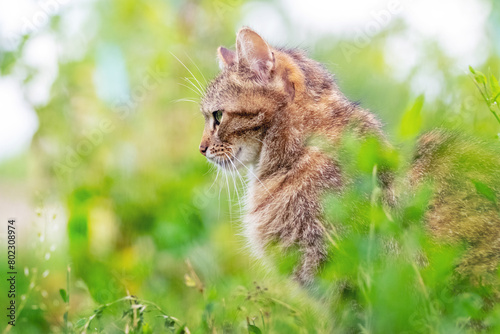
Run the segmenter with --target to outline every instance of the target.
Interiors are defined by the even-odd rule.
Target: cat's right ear
[[[271,76],[271,72],[275,67],[275,60],[274,55],[271,49],[261,36],[249,28],[244,27],[237,32],[236,45],[236,50],[239,66],[245,67],[251,70],[261,82],[268,82]]]
[[[221,46],[221,47],[218,48],[217,53],[219,61],[219,66],[221,70],[222,70],[232,65],[236,62],[236,53]]]

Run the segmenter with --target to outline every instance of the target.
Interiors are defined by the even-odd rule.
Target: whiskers
[[[237,176],[240,182],[240,183],[244,185],[243,177],[242,177],[229,155],[225,153],[225,155],[231,164],[229,167],[231,168],[230,170],[232,175],[234,187],[237,197],[240,210],[241,212],[242,204],[241,199],[236,182],[236,178]]]
[[[233,210],[234,202],[236,201],[238,208],[238,212],[241,216],[245,203],[245,193],[246,183],[243,177],[230,157],[227,153],[223,153],[227,158],[211,164],[217,171],[215,178],[209,190],[217,183],[219,187],[219,219],[221,211],[220,208],[222,190],[225,189],[227,192],[227,197],[229,217],[232,222],[233,220]],[[212,167],[207,173],[213,171]]]
[[[229,206],[228,208],[230,220],[233,218],[233,208],[235,200],[239,209],[239,214],[241,215],[246,206],[247,194],[247,182],[237,166],[236,161],[246,169],[247,173],[261,185],[271,198],[275,198],[269,190],[254,172],[248,167],[232,152],[223,153],[227,159],[217,161],[211,165],[217,166],[217,174],[210,188],[212,188],[219,180],[219,219],[220,217],[220,213],[221,193],[224,188],[227,192]],[[220,184],[221,180],[223,184]]]
[[[191,77],[186,77],[182,78],[185,82],[191,85],[191,86],[186,85],[179,83],[180,85],[185,87],[189,89],[201,97],[205,94],[205,87],[208,83],[206,79],[200,69],[192,59],[188,56],[188,57],[197,69],[200,74],[205,82],[204,86],[200,81],[188,67],[176,56],[171,52],[170,52],[175,59],[191,74]]]
[[[180,98],[182,99],[177,99],[172,102],[189,102],[194,103],[198,105],[199,103],[200,102],[193,99],[187,98]]]
[[[197,78],[193,72],[188,67],[185,63],[180,60],[177,56],[170,52],[173,57],[187,70],[191,77],[185,77],[181,78],[183,82],[178,82],[178,85],[184,87],[194,93],[195,93],[196,97],[187,97],[178,99],[173,101],[177,103],[180,102],[187,102],[194,103],[198,105],[200,104],[200,100],[205,93],[208,82],[205,77],[203,73],[196,63],[193,60],[193,59],[186,54],[188,58],[196,68],[204,82],[202,85],[201,79]]]
[[[267,187],[264,184],[253,172],[253,171],[244,164],[241,160],[237,158],[235,154],[230,153],[232,158],[233,158],[236,160],[250,173],[262,186],[271,197],[271,198],[275,198],[274,197]],[[234,167],[234,162],[233,165]]]

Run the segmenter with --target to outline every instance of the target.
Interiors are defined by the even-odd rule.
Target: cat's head
[[[279,51],[272,48],[255,32],[248,28],[242,28],[237,35],[235,52],[219,46],[217,52],[221,70],[220,74],[210,83],[202,100],[201,111],[205,119],[205,126],[200,146],[200,152],[213,162],[223,167],[239,167],[243,164],[254,164],[258,162],[263,143],[264,136],[274,121],[277,113],[294,100],[296,88],[291,78],[290,63],[290,57]]]

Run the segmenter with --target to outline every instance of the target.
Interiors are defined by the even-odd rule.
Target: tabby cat
[[[340,193],[349,183],[350,175],[335,156],[310,143],[310,137],[317,136],[324,138],[334,150],[341,145],[343,134],[348,131],[358,138],[375,138],[383,148],[392,149],[381,129],[381,123],[373,114],[350,101],[341,93],[332,76],[321,64],[308,58],[303,51],[270,47],[254,30],[244,27],[237,34],[235,52],[220,46],[217,51],[221,72],[208,86],[201,105],[205,126],[199,150],[209,160],[222,168],[250,168],[246,212],[243,224],[244,232],[253,252],[257,257],[264,257],[269,246],[277,243],[284,249],[294,247],[299,250],[300,259],[294,270],[294,278],[303,285],[310,285],[327,256],[328,225],[323,219],[323,211],[320,199],[325,192]],[[425,217],[428,228],[434,235],[452,240],[466,240],[472,247],[457,270],[465,272],[491,271],[496,270],[500,256],[500,219],[493,202],[478,193],[460,164],[474,149],[458,137],[443,131],[435,131],[422,136],[404,188],[416,187],[430,178],[437,186]],[[399,194],[394,189],[393,172],[381,168],[378,173],[378,180],[383,192],[382,198],[385,205],[396,210]],[[488,175],[473,175],[477,182],[496,183],[500,180],[499,157],[483,151],[488,167]],[[477,158],[468,163],[481,163]]]

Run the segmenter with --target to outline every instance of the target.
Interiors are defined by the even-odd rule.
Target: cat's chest
[[[259,228],[263,222],[263,217],[267,216],[264,210],[258,209],[260,201],[256,197],[254,184],[248,186],[246,198],[246,204],[242,222],[242,231],[247,243],[248,248],[256,258],[264,258],[265,252],[265,243]]]
[[[246,197],[245,216],[249,221],[258,219],[263,220],[263,217],[271,213],[271,211],[280,209],[279,201],[283,196],[276,190],[276,185],[282,181],[282,180],[275,178],[263,180],[254,175],[248,178]]]
[[[259,208],[261,205],[262,201],[260,198],[260,187],[256,184],[257,180],[257,177],[249,177],[247,185],[246,198],[245,202],[244,215],[244,224],[256,223],[257,218],[259,215]]]
[[[265,226],[268,226],[271,221],[277,217],[275,210],[280,210],[280,206],[275,197],[270,194],[269,186],[266,182],[260,181],[257,177],[253,176],[248,181],[245,210],[242,223],[243,225],[243,233],[247,240],[248,245],[254,255],[261,258],[264,254],[265,235],[264,234]]]

